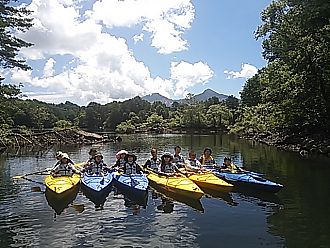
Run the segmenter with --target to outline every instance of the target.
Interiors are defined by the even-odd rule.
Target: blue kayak
[[[236,187],[247,187],[252,188],[256,190],[268,191],[269,192],[275,193],[279,191],[279,190],[283,188],[283,185],[271,181],[262,177],[256,173],[246,172],[248,173],[242,172],[233,173],[229,172],[221,172],[218,170],[214,170],[213,173],[220,178],[223,179],[232,184]]]
[[[120,173],[118,172],[114,172],[114,183],[117,189],[127,197],[141,205],[146,205],[147,196],[148,192],[147,190],[148,186],[148,181],[147,177],[143,174],[133,174],[129,175]]]
[[[87,188],[96,192],[100,192],[110,187],[113,178],[113,174],[111,173],[105,173],[102,175],[96,175],[94,174],[92,175],[85,173],[81,180],[83,185],[87,187]]]

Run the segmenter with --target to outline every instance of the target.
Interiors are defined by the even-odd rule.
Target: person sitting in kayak
[[[94,157],[93,161],[88,164],[85,168],[84,171],[85,171],[89,174],[94,174],[98,175],[103,173],[109,170],[107,166],[104,162],[103,160],[103,156],[101,153],[97,153]]]
[[[180,154],[182,149],[178,144],[174,149],[173,161],[172,162],[179,168],[184,168],[184,165],[185,161],[182,155]]]
[[[54,168],[60,164],[61,162],[62,157],[64,153],[61,151],[57,151],[55,155],[55,156],[57,160],[57,161],[54,166]],[[69,158],[69,162],[73,164],[75,163]]]
[[[215,161],[212,156],[211,157],[212,152],[211,148],[205,148],[203,152],[203,155],[201,156],[199,162],[200,160],[201,166],[202,164],[204,168],[207,167],[211,167],[209,166],[213,167],[216,164]]]
[[[97,154],[97,150],[95,148],[91,148],[88,154],[89,154],[89,158],[86,163],[87,164],[94,162],[95,162],[95,155]]]
[[[121,150],[117,152],[116,155],[116,160],[117,158],[115,165],[113,167],[119,168],[123,168],[123,167],[125,163],[125,156],[129,153],[125,150]]]
[[[167,174],[172,174],[176,172],[180,172],[177,167],[173,162],[172,164],[173,158],[172,153],[166,152],[161,156],[161,163],[159,172],[162,174],[162,173]]]
[[[152,148],[151,151],[151,156],[146,162],[144,166],[144,169],[150,169],[154,171],[158,171],[159,169],[160,163],[161,165],[161,161],[157,156],[157,150],[156,148]]]
[[[243,173],[241,172],[246,172],[245,170],[239,167],[232,163],[232,161],[230,157],[226,157],[225,156],[224,161],[221,167],[220,168],[222,172],[228,172],[235,173],[239,172]]]
[[[187,161],[186,159],[185,167],[187,171],[199,172],[199,171],[203,170],[203,168],[199,160],[197,159],[196,158],[196,153],[192,150],[189,151],[189,157]]]
[[[72,176],[73,172],[78,174],[81,173],[77,170],[76,170],[67,153],[62,153],[61,156],[61,160],[60,158],[58,165],[57,163],[51,171],[51,174],[54,176]]]
[[[140,166],[136,162],[137,158],[135,154],[131,153],[127,153],[124,160],[125,160],[124,166],[120,168],[124,172],[122,173],[130,175],[133,174],[141,174],[142,170]]]

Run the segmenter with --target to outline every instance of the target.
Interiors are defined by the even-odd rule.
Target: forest
[[[222,103],[216,97],[204,102],[189,101],[185,104],[174,103],[170,108],[160,102],[150,103],[138,97],[122,102],[113,102],[103,105],[93,102],[84,107],[68,102],[61,104],[49,104],[34,100],[22,100],[20,86],[2,83],[4,78],[0,77],[0,139],[5,140],[6,134],[13,129],[23,133],[33,129],[77,127],[94,131],[114,131],[128,133],[147,131],[162,132],[168,130],[198,130],[202,129],[228,131],[246,137],[251,137],[261,141],[279,146],[289,144],[294,146],[285,148],[303,150],[322,149],[322,153],[330,154],[329,134],[330,128],[330,2],[323,0],[278,0],[272,2],[261,14],[262,24],[255,30],[255,38],[262,41],[263,57],[267,61],[266,66],[260,69],[256,75],[246,81],[240,94],[240,100],[232,96]],[[30,69],[26,62],[14,59],[20,48],[33,45],[13,37],[12,29],[27,30],[31,25],[28,12],[25,8],[13,10],[7,1],[1,1],[1,40],[0,51],[0,65],[3,69],[18,67],[26,70]],[[26,16],[24,20],[14,21],[18,12]]]

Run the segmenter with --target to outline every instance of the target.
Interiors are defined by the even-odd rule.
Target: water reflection
[[[84,195],[85,196],[92,202],[95,204],[95,209],[99,210],[103,209],[103,206],[112,189],[112,187],[111,186],[107,187],[101,191],[98,192],[91,189],[83,184],[81,184],[81,190]]]
[[[159,198],[161,199],[161,203],[157,209],[160,210],[159,208],[163,208],[165,209],[161,209],[165,212],[170,212],[170,210],[174,211],[173,210],[175,204],[176,203],[171,201],[173,200],[182,203],[192,208],[201,212],[204,212],[204,209],[200,201],[194,198],[185,197],[179,194],[167,191],[161,187],[157,186],[156,184],[152,184],[150,189],[153,189],[151,194],[153,199],[157,199]]]
[[[242,140],[226,135],[131,135],[122,136],[123,140],[120,144],[103,144],[98,148],[104,155],[105,162],[112,165],[115,161],[114,153],[120,149],[135,149],[139,163],[143,164],[150,154],[150,147],[157,147],[160,155],[165,151],[173,151],[174,146],[179,144],[185,157],[191,147],[200,155],[206,146],[212,148],[216,161],[221,162],[224,156],[231,156],[235,164],[242,165],[247,169],[264,173],[269,178],[286,186],[277,194],[262,195],[251,192],[234,192],[222,195],[208,192],[209,197],[204,197],[199,201],[187,201],[163,194],[154,196],[149,192],[147,202],[143,207],[121,194],[110,193],[105,200],[100,201],[102,208],[95,211],[95,203],[79,192],[74,200],[53,221],[54,210],[49,205],[43,193],[30,189],[38,186],[44,191],[43,186],[29,181],[12,181],[12,176],[25,174],[52,166],[54,153],[59,149],[68,152],[75,162],[86,161],[90,147],[58,147],[37,157],[33,155],[27,155],[23,157],[0,157],[0,247],[124,247],[239,247],[330,247],[330,238],[328,234],[329,218],[330,172],[329,159],[302,158],[298,155],[282,151],[250,141]],[[34,178],[42,183],[44,177]]]
[[[61,194],[57,194],[47,188],[45,192],[45,196],[48,203],[50,207],[54,210],[57,215],[60,215],[64,210],[64,209],[69,207],[69,204],[73,203],[78,193],[79,189],[79,184],[71,189]]]
[[[231,193],[227,192],[223,192],[218,190],[214,190],[205,188],[203,190],[206,195],[206,197],[210,197],[217,198],[223,201],[229,205],[231,206],[235,206],[239,204],[238,203],[234,201],[234,200]]]

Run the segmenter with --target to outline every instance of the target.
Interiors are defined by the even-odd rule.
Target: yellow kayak
[[[216,176],[211,172],[185,172],[187,175],[187,177],[200,187],[203,188],[227,192],[231,191],[233,187],[233,185],[221,179]]]
[[[75,187],[80,181],[80,175],[78,174],[74,174],[71,176],[55,176],[49,175],[45,177],[45,184],[48,189],[57,194],[61,194]]]
[[[162,175],[159,174],[152,171],[148,171],[148,175],[147,176],[151,184],[153,183],[161,187],[170,192],[171,192],[185,196],[190,198],[199,199],[204,195],[204,192],[192,181],[186,177],[180,174],[176,174],[168,176]]]

